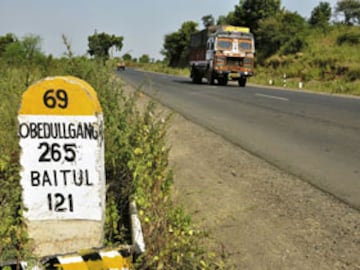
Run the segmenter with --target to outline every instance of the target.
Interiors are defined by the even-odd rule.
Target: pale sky
[[[20,38],[28,34],[39,35],[42,39],[42,48],[45,54],[52,54],[56,57],[61,56],[65,51],[61,36],[65,34],[70,42],[74,53],[79,56],[87,53],[87,37],[93,34],[96,28],[98,33],[104,32],[124,37],[124,46],[120,52],[115,53],[115,55],[122,55],[128,52],[134,57],[139,57],[143,54],[148,54],[151,58],[162,59],[160,52],[163,47],[164,35],[177,31],[183,22],[191,20],[199,23],[199,27],[202,27],[201,17],[212,14],[216,19],[221,15],[227,15],[241,1],[237,0],[156,0],[66,0],[59,1],[42,0],[0,0],[0,36],[10,32]],[[309,19],[312,9],[319,4],[320,0],[282,0],[282,6],[291,11],[295,11]],[[337,0],[328,0],[334,10]]]

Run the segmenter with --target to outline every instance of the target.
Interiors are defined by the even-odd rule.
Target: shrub
[[[295,54],[304,50],[308,45],[303,35],[299,36],[296,36],[292,38],[283,45],[280,50],[280,53],[283,54],[287,55],[291,54]]]
[[[0,114],[1,112],[0,123],[1,127],[0,132],[0,218],[0,260],[5,260],[28,257],[31,253],[30,241],[27,236],[26,227],[22,214],[23,208],[21,198],[21,192],[19,172],[20,168],[19,163],[19,148],[18,141],[13,139],[17,137],[17,110],[20,100],[21,93],[25,86],[25,81],[26,74],[24,70],[15,69],[10,66],[0,65],[0,98],[2,101],[0,104]]]
[[[360,44],[360,32],[350,31],[345,33],[344,33],[338,36],[337,40],[337,44],[341,46],[341,45],[346,44],[352,45],[354,46]]]

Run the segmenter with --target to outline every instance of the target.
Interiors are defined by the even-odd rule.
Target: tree
[[[295,12],[290,12],[285,10],[272,17],[268,17],[260,21],[257,36],[257,42],[258,60],[262,61],[272,55],[279,52],[284,54],[295,53],[302,50],[306,45],[305,39],[306,27],[306,23],[305,19]]]
[[[178,66],[180,61],[181,56],[185,48],[183,42],[181,33],[178,31],[179,32],[174,32],[165,36],[165,41],[163,46],[164,48],[162,51],[162,53],[165,57],[168,62],[169,66],[174,67]]]
[[[32,60],[36,57],[42,55],[41,48],[41,43],[42,41],[40,36],[34,35],[27,35],[27,36],[23,38],[22,43],[23,46],[25,51],[25,57],[31,61]]]
[[[119,52],[122,48],[123,44],[123,37],[121,36],[110,35],[104,32],[99,34],[95,31],[93,35],[88,37],[88,46],[89,48],[88,53],[91,55],[104,60],[109,58],[109,52],[110,48],[115,47]]]
[[[139,58],[139,62],[142,63],[149,63],[150,62],[150,58],[149,55],[145,54],[144,54]]]
[[[132,56],[128,53],[127,53],[122,56],[122,57],[124,61],[131,61],[132,60]]]
[[[35,62],[39,63],[45,57],[41,51],[41,40],[40,36],[34,35],[27,35],[21,40],[19,40],[15,37],[14,41],[7,44],[1,56],[6,59],[10,63],[16,65],[31,65]]]
[[[222,15],[220,16],[219,16],[216,24],[219,25],[224,25],[229,24],[228,21],[228,17],[223,15]]]
[[[15,35],[11,33],[9,33],[4,36],[0,36],[0,57],[6,50],[7,46],[18,41]]]
[[[40,36],[34,35],[29,35],[25,36],[22,40],[18,40],[13,34],[8,35],[3,38],[5,39],[0,38],[0,43],[4,46],[0,57],[5,60],[8,64],[16,66],[25,70],[25,83],[26,88],[31,82],[31,74],[40,66],[46,70],[49,58],[48,58],[42,53],[41,48],[41,40]],[[4,43],[4,40],[9,41]],[[3,45],[7,43],[6,47]]]
[[[318,27],[324,27],[328,26],[330,18],[331,18],[332,10],[330,4],[327,2],[320,2],[319,5],[314,8],[311,14],[311,16],[309,20],[310,25]]]
[[[241,26],[247,26],[251,28],[252,32],[256,33],[259,27],[259,22],[269,17],[274,17],[280,10],[280,0],[240,0],[240,4],[235,6],[235,10],[233,14],[229,14],[231,24]]]
[[[341,0],[337,2],[336,8],[336,12],[343,13],[345,19],[345,23],[349,25],[355,24],[359,24],[360,22],[360,0]]]
[[[206,28],[210,27],[211,26],[215,25],[215,20],[213,16],[211,15],[207,15],[202,17],[203,26]]]
[[[218,20],[217,21],[217,25],[236,24],[233,22],[235,22],[234,11],[229,12],[226,16],[219,16]]]
[[[197,31],[198,23],[191,21],[187,21],[182,24],[181,28],[177,31],[167,35],[166,34],[162,52],[165,57],[170,67],[182,67],[186,66],[188,62],[189,52],[188,48],[190,40],[191,34]]]

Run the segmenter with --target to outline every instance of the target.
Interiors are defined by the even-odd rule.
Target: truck
[[[205,77],[210,85],[216,82],[221,85],[227,85],[229,80],[238,81],[239,87],[245,87],[247,82],[247,78],[254,75],[255,42],[254,37],[249,28],[229,25],[223,25],[219,26],[212,26],[191,35],[190,42],[190,76],[193,83],[200,84]]]

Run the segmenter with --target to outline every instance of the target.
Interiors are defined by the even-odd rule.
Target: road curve
[[[324,191],[331,194],[354,207],[360,210],[360,99],[355,98],[326,95],[280,89],[272,89],[255,86],[249,86],[241,88],[234,84],[226,87],[206,84],[198,85],[192,84],[188,78],[145,72],[129,69],[118,73],[123,80],[132,85],[191,120],[222,136],[226,139],[288,172],[298,176]]]

